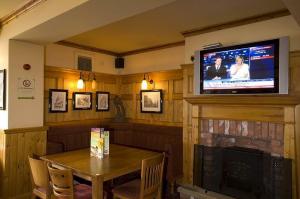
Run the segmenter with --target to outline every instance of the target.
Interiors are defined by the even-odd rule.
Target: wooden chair
[[[73,185],[73,174],[71,170],[69,169],[64,169],[62,170],[54,168],[49,162],[48,164],[48,168],[52,185],[54,195],[58,198],[63,199],[91,199],[92,197],[92,190],[91,186],[88,185],[82,184]]]
[[[47,168],[46,162],[45,162],[41,160],[37,159],[37,157],[30,157],[29,155],[28,160],[29,158],[29,164],[31,173],[32,185],[33,185],[32,198],[35,198],[36,196],[43,199],[50,199],[51,197],[51,187],[49,181],[49,176]]]
[[[162,192],[162,183],[163,173],[165,154],[161,154],[153,158],[146,159],[142,161],[141,179],[134,180],[124,184],[117,187],[112,190],[114,198],[127,199],[151,199],[155,198],[160,199]]]

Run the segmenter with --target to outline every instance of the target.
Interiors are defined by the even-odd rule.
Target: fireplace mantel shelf
[[[188,102],[192,104],[210,104],[231,105],[262,105],[283,106],[294,106],[300,104],[300,97],[297,97],[285,95],[238,95],[234,96],[230,95],[213,95],[215,96],[207,95],[203,95],[201,96],[194,96],[184,97],[184,99]]]

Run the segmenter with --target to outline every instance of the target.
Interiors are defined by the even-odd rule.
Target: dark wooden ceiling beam
[[[55,43],[61,45],[62,45],[75,48],[89,51],[96,52],[109,55],[114,56],[118,56],[119,54],[115,52],[103,49],[98,48],[85,45],[83,45],[71,42],[64,40],[60,41]]]
[[[131,51],[128,51],[123,53],[119,53],[111,51],[98,48],[80,44],[75,43],[63,40],[63,41],[56,42],[56,44],[62,45],[79,49],[91,51],[114,56],[119,57],[121,57],[136,54],[143,53],[151,51],[174,47],[179,46],[183,46],[185,43],[185,41],[170,43],[162,45],[154,46],[146,48],[139,49]]]
[[[283,9],[285,10],[281,10],[274,12],[266,14],[242,19],[229,22],[225,23],[217,24],[214,25],[196,29],[194,29],[182,32],[181,33],[184,37],[188,37],[201,34],[212,32],[224,29],[232,28],[233,27],[245,25],[258,22],[267,20],[280,17],[287,16],[291,14],[288,9]]]
[[[43,2],[47,1],[45,0],[30,0],[22,6],[13,11],[6,15],[1,18],[0,19],[0,29],[4,25],[8,23],[12,20],[25,13],[32,9],[36,6]]]
[[[169,48],[180,46],[184,46],[185,45],[185,41],[178,41],[180,42],[176,42],[160,45],[154,46],[140,49],[129,51],[122,53],[119,54],[119,56],[126,56],[136,54],[143,53],[151,51],[159,50]]]

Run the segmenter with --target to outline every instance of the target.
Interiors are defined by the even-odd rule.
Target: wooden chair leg
[[[170,193],[173,194],[175,193],[175,181],[172,181],[170,184]]]

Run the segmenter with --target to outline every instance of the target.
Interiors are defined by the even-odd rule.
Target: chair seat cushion
[[[88,185],[84,184],[78,184],[74,186],[74,192],[75,198],[82,199],[91,199],[92,197],[92,187]]]
[[[84,184],[78,184],[74,186],[74,195],[75,199],[92,199],[92,187],[88,185]],[[66,199],[70,197],[68,197],[56,197],[59,199]]]
[[[116,196],[124,198],[137,199],[139,198],[140,190],[141,180],[139,179],[135,180],[134,180],[119,186],[118,186],[112,190],[113,194]]]

